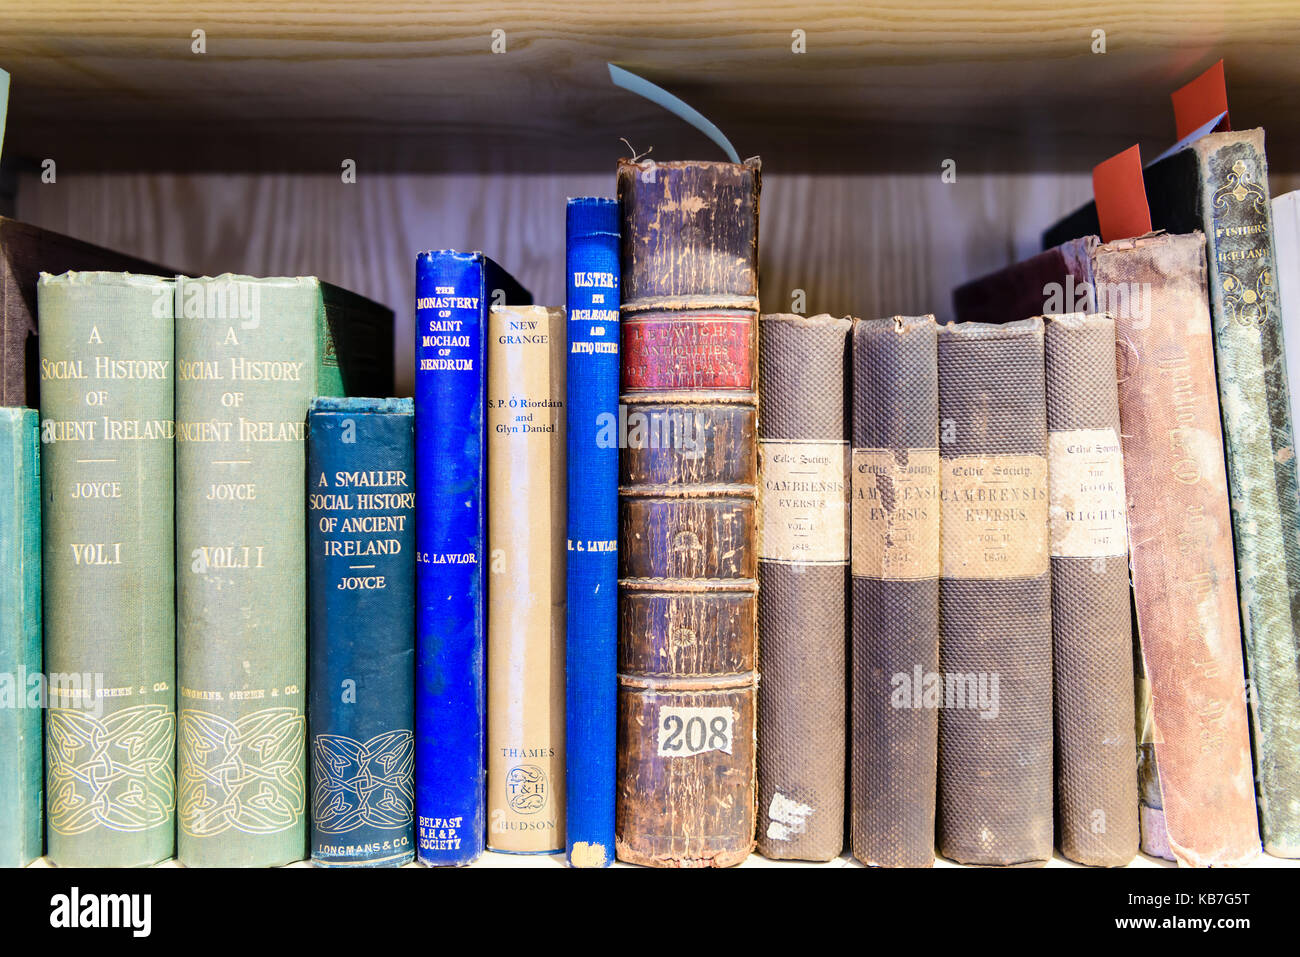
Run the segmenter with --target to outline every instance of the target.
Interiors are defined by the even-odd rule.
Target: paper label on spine
[[[625,319],[622,324],[623,348],[622,376],[624,390],[725,389],[749,390],[753,388],[754,333],[757,316],[753,313],[712,313],[661,314]]]
[[[1075,558],[1121,557],[1127,554],[1126,503],[1120,440],[1113,429],[1082,429],[1049,432],[1049,453],[1051,556]]]
[[[842,565],[848,563],[848,443],[843,441],[810,441],[760,440],[758,453],[761,485],[760,506],[761,521],[758,552],[760,560],[789,564]]]
[[[1048,570],[1048,524],[1049,504],[1047,462],[1045,456],[1023,455],[965,456],[942,459],[942,575],[946,578],[969,579],[1006,579],[1036,577]]]
[[[658,757],[689,757],[713,751],[731,754],[734,720],[734,709],[727,707],[662,707],[658,714]]]
[[[852,465],[852,572],[853,576],[893,580],[918,580],[938,577],[940,532],[939,471],[940,458],[938,449],[854,449]]]

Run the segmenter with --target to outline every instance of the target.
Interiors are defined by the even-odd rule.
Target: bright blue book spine
[[[414,640],[415,514],[414,412],[412,400],[317,397],[309,407],[307,448],[310,704],[312,804],[311,860],[320,867],[398,866],[414,859]]]
[[[613,199],[577,198],[567,203],[567,298],[569,342],[567,369],[568,498],[566,696],[567,801],[566,837],[568,861],[575,867],[608,867],[614,857],[617,683],[617,571],[619,328],[619,204]]]
[[[446,250],[422,253],[417,257],[415,358],[417,691],[416,696],[416,817],[419,861],[431,865],[467,865],[482,854],[485,838],[484,512],[485,260],[481,254]]]
[[[41,855],[43,830],[42,708],[45,703],[42,664],[41,536],[38,413],[32,409],[4,408],[0,410],[0,867],[22,867]]]
[[[485,841],[485,624],[484,587],[485,505],[485,372],[487,309],[490,304],[530,305],[530,294],[483,254],[446,250],[421,253],[417,258],[415,353],[416,583],[416,824],[418,860],[428,865],[464,865],[481,856]]]

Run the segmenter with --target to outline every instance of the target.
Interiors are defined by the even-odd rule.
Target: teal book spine
[[[320,282],[313,278],[256,279],[229,275],[176,281],[176,515],[179,718],[178,765],[178,858],[188,866],[276,866],[307,858],[306,774],[306,697],[307,659],[305,433],[309,403],[318,395],[342,395],[342,380],[325,316]]]
[[[45,656],[49,698],[46,724],[47,854],[59,866],[144,866],[173,857],[175,796],[175,651],[173,523],[173,318],[174,284],[171,280],[121,273],[71,272],[58,276],[42,274],[37,287],[40,373]]]
[[[42,668],[40,485],[38,443],[38,414],[34,409],[0,408],[0,867],[23,867],[42,854],[42,706],[44,702]]]
[[[400,866],[415,857],[414,815],[414,458],[413,401],[408,398],[323,398],[314,399],[308,416],[307,463],[310,697],[309,718],[312,801],[311,861],[321,867]]]

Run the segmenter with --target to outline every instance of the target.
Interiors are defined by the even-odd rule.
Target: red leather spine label
[[[756,315],[705,313],[683,315],[679,314],[624,319],[623,324],[623,389],[628,390],[725,389],[748,391],[754,390],[752,357]]]

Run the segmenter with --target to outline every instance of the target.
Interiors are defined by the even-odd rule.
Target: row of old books
[[[21,864],[45,851],[55,863],[82,866],[140,865],[177,856],[195,865],[279,862],[303,858],[307,703],[307,516],[304,479],[306,414],[349,392],[386,395],[392,391],[392,311],[314,278],[160,277],[161,270],[9,220],[0,220],[5,279],[3,442],[8,466],[3,511],[4,708],[0,710],[0,848],[5,865]],[[372,684],[388,674],[374,663]]]
[[[1144,190],[1157,232],[1100,242],[1096,207],[1086,208],[1046,231],[1045,252],[954,290],[955,323],[937,327],[930,316],[864,321],[768,315],[760,324],[760,647],[758,847],[769,856],[827,858],[840,852],[846,793],[852,853],[868,864],[925,866],[934,855],[982,865],[1042,864],[1054,851],[1083,864],[1122,866],[1141,851],[1191,866],[1242,865],[1260,853],[1300,857],[1300,517],[1282,317],[1300,318],[1294,193],[1270,204],[1262,131],[1209,133],[1146,169]],[[850,564],[852,582],[843,593],[814,575]],[[850,480],[836,481],[850,448]]]
[[[768,857],[827,860],[843,851],[846,806],[852,854],[869,865],[923,866],[942,856],[977,865],[1043,864],[1054,852],[1089,865],[1124,865],[1142,850],[1187,865],[1242,865],[1258,854],[1300,855],[1300,625],[1300,547],[1294,455],[1263,134],[1209,133],[1146,170],[1145,188],[1158,232],[1100,243],[1095,212],[1083,211],[1046,233],[1046,253],[954,290],[956,322],[939,328],[929,316],[868,321],[757,314],[756,164],[623,165],[618,183],[622,210],[622,400],[629,427],[620,461],[618,857],[640,863],[725,866],[755,846]],[[1293,251],[1282,287],[1300,275]]]
[[[588,803],[594,831],[613,826],[614,727],[612,642],[617,474],[618,277],[618,205],[610,199],[570,202],[575,406],[599,424],[584,443],[592,489],[574,499],[575,557],[566,573],[566,310],[531,306],[529,294],[480,253],[428,252],[417,258],[418,399],[385,398],[392,392],[392,312],[313,278],[189,277],[0,218],[5,368],[3,411],[4,484],[0,741],[0,862],[21,865],[44,853],[57,866],[145,865],[174,857],[192,866],[403,864],[471,862],[483,850],[553,850],[564,839],[565,633],[573,634],[574,751],[590,737],[589,760],[609,777],[609,802],[593,787],[573,789],[575,809]],[[613,840],[575,841],[578,864],[610,863]],[[564,621],[568,583],[580,593],[571,630]],[[490,732],[492,774],[485,779],[485,733]],[[583,648],[584,627],[601,647]]]
[[[417,257],[415,401],[391,398],[391,313],[311,279],[181,278],[4,222],[6,406],[4,446],[16,479],[0,513],[7,672],[11,707],[0,709],[0,806],[5,864],[46,851],[55,864],[148,864],[173,855],[192,865],[470,863],[484,850],[567,853],[572,865],[729,866],[757,849],[774,858],[829,859],[843,852],[846,803],[852,854],[869,864],[926,866],[936,852],[970,864],[1034,864],[1060,851],[1087,864],[1123,864],[1143,848],[1189,864],[1242,863],[1258,851],[1257,807],[1271,853],[1296,853],[1295,629],[1277,597],[1295,566],[1295,482],[1261,140],[1219,133],[1174,156],[1206,184],[1192,222],[1164,219],[1168,233],[1110,242],[1075,240],[955,293],[959,323],[940,327],[928,316],[862,321],[758,314],[758,163],[620,163],[616,199],[569,200],[566,309],[544,307],[484,255],[440,250]],[[1241,645],[1244,618],[1260,785],[1253,787]],[[1267,437],[1272,498],[1242,436]]]
[[[565,633],[572,635],[574,722],[568,745],[608,779],[608,802],[593,785],[572,789],[574,821],[588,805],[593,835],[613,830],[614,700],[613,646],[618,438],[618,206],[612,199],[569,202],[572,337],[563,308],[532,307],[529,294],[480,253],[430,252],[417,257],[417,399],[384,398],[392,391],[392,312],[313,278],[188,277],[0,218],[5,323],[4,476],[0,752],[0,862],[21,865],[44,853],[57,866],[124,866],[176,858],[188,866],[361,865],[469,863],[484,850],[555,851],[565,837]],[[581,841],[570,826],[577,865],[609,864],[613,840]],[[566,501],[566,433],[582,446],[573,459],[591,478]],[[571,347],[574,407],[594,428],[566,430],[566,358]],[[572,514],[574,558],[566,563],[565,515]],[[572,628],[565,622],[568,586],[576,590]]]

